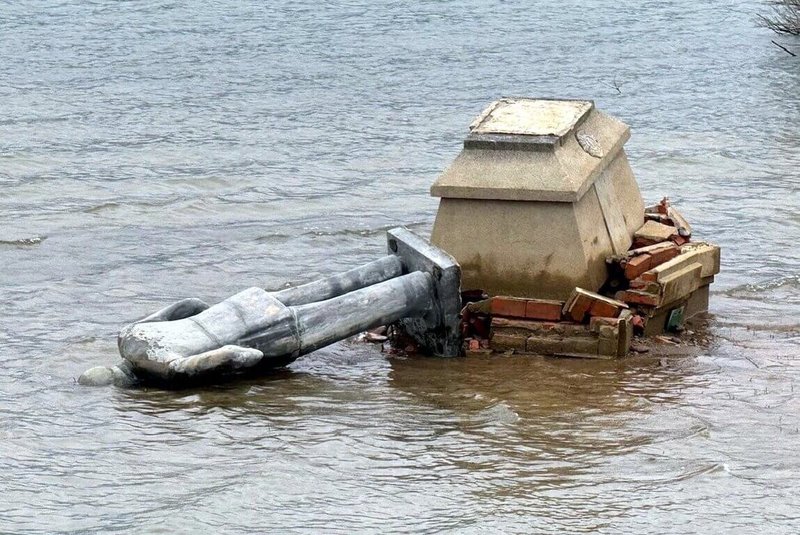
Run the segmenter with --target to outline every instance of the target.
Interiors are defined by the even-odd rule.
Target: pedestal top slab
[[[593,102],[581,100],[557,100],[522,98],[504,98],[490,104],[473,122],[469,127],[472,134],[496,134],[562,137],[571,131],[586,115],[593,107]]]
[[[494,200],[555,202],[578,202],[600,174],[619,154],[630,134],[627,125],[597,110],[591,100],[558,100],[527,98],[504,98],[491,103],[472,123],[462,151],[452,164],[441,174],[431,188],[431,195],[439,197]]]

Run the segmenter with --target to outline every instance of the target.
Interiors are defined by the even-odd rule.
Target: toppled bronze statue
[[[79,379],[80,384],[127,386],[142,382],[177,385],[239,372],[284,366],[305,354],[371,328],[398,322],[425,352],[441,356],[457,356],[460,352],[459,314],[460,310],[460,268],[450,256],[404,228],[388,231],[389,255],[353,270],[304,285],[272,293],[253,286],[211,307],[199,299],[182,300],[122,329],[117,343],[124,362],[112,367],[96,367],[86,371]]]

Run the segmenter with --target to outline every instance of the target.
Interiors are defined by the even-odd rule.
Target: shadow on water
[[[518,418],[532,420],[547,418],[570,418],[602,413],[610,416],[639,411],[651,402],[678,402],[683,388],[702,380],[693,375],[692,357],[684,355],[668,359],[661,357],[635,356],[616,361],[568,359],[514,355],[493,355],[444,360],[417,356],[390,358],[389,386],[414,396],[415,402],[422,401],[432,406],[467,414],[501,403]]]
[[[155,414],[188,409],[206,411],[216,409],[229,409],[242,410],[257,404],[264,406],[272,404],[276,401],[276,393],[286,389],[296,392],[298,389],[312,391],[325,381],[312,375],[285,368],[281,368],[265,372],[243,376],[231,376],[224,379],[210,378],[190,384],[174,385],[150,385],[127,388],[119,388],[116,398],[120,403],[117,410]],[[282,406],[286,404],[288,398],[284,396],[279,399]]]

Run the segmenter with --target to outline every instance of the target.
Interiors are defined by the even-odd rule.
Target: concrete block
[[[700,263],[702,266],[701,276],[704,277],[714,276],[720,272],[721,254],[721,250],[719,246],[705,242],[692,242],[681,247],[681,255],[685,254],[689,254],[693,255],[695,261]]]
[[[669,240],[674,234],[677,234],[677,229],[674,227],[653,221],[646,221],[645,224],[634,233],[634,240],[637,241],[649,244],[653,244]]]
[[[510,334],[499,332],[494,332],[489,341],[489,345],[492,350],[499,351],[506,351],[510,350],[521,351],[526,351],[527,336],[522,336],[515,334]]]
[[[503,332],[525,336],[537,335],[574,336],[592,336],[593,334],[587,325],[567,322],[549,322],[526,320],[517,320],[504,318],[494,317],[491,322],[491,330],[494,332]]]
[[[611,318],[595,317],[591,318],[589,326],[591,331],[597,334],[599,338],[599,352],[605,354],[612,356],[625,356],[628,352],[633,335],[633,323],[634,315],[628,310],[622,312],[618,318]]]
[[[527,339],[526,352],[544,355],[554,355],[560,353],[598,353],[598,339],[594,337],[558,337],[532,336]]]
[[[663,278],[684,268],[694,263],[702,264],[701,277],[713,276],[720,271],[720,250],[719,246],[702,242],[695,242],[681,246],[681,253],[672,259],[647,271],[640,276],[643,280],[661,282]]]
[[[687,320],[697,315],[708,311],[709,303],[710,286],[706,284],[698,288],[689,298],[685,306],[684,319]]]
[[[698,263],[694,263],[664,277],[661,282],[662,288],[661,302],[666,306],[681,299],[687,298],[693,292],[699,288],[701,284],[701,279],[702,265]]]
[[[621,320],[619,326],[619,342],[617,356],[622,357],[626,356],[630,350],[630,347],[633,339],[634,331],[634,320],[632,314],[626,314]]]
[[[619,348],[619,330],[608,327],[611,331],[612,334],[601,335],[598,340],[598,348],[597,352],[602,355],[617,357],[618,356]]]

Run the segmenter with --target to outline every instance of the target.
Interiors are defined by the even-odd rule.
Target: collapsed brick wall
[[[666,198],[658,204],[645,209],[645,224],[634,234],[631,249],[625,253],[607,258],[608,276],[605,284],[595,292],[577,287],[566,301],[497,296],[490,297],[474,291],[466,295],[461,324],[467,351],[502,352],[596,358],[615,358],[627,355],[634,335],[645,336],[657,335],[669,330],[680,330],[685,320],[708,309],[708,287],[720,269],[720,248],[708,242],[691,242],[692,228]]]

